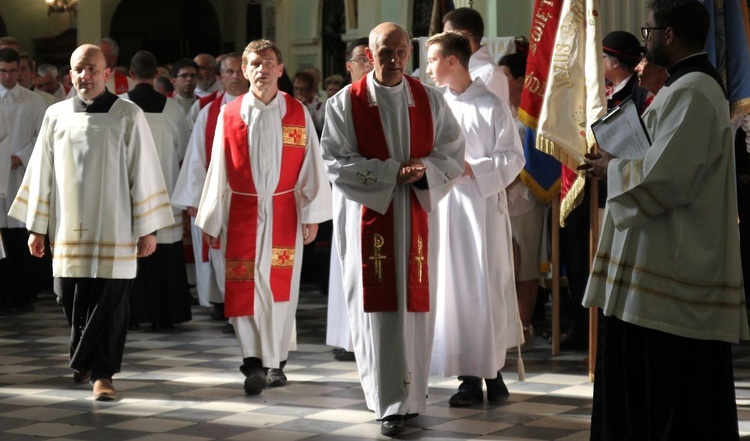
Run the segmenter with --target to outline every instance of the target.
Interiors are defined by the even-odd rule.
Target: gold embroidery
[[[141,201],[137,202],[134,202],[133,205],[135,207],[149,202],[153,199],[158,198],[163,196],[164,197],[169,198],[168,194],[166,190],[165,190],[158,192],[147,197]]]
[[[170,208],[170,204],[168,203],[164,203],[162,204],[157,206],[147,211],[140,214],[133,214],[133,218],[134,220],[138,220],[142,218],[150,215],[159,210],[166,208]]]
[[[425,259],[423,252],[423,244],[422,237],[418,235],[418,245],[417,254],[414,259],[418,265],[418,282],[422,284],[423,267],[423,263]]]
[[[383,279],[382,260],[386,258],[385,254],[381,254],[381,250],[384,244],[384,239],[382,235],[375,233],[373,236],[373,244],[374,250],[373,255],[368,258],[375,263],[374,269],[378,282],[382,283]]]
[[[272,256],[271,265],[272,267],[281,268],[292,267],[294,263],[295,252],[295,248],[290,248],[274,247],[272,250]]]
[[[306,129],[304,126],[286,125],[282,125],[282,144],[297,147],[306,147]]]
[[[250,281],[254,280],[254,260],[226,260],[225,267],[225,277],[227,281]]]

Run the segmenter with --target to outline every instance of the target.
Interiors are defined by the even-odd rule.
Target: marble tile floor
[[[387,439],[379,434],[379,424],[367,409],[358,379],[355,363],[334,361],[330,347],[325,346],[326,298],[315,291],[304,290],[297,316],[298,350],[292,353],[285,371],[290,381],[286,387],[267,389],[259,396],[245,396],[242,389],[243,378],[238,369],[240,357],[234,336],[222,334],[223,322],[211,320],[207,309],[194,305],[192,321],[166,331],[141,331],[128,334],[122,373],[114,377],[119,399],[110,403],[93,401],[90,385],[74,385],[67,363],[68,329],[61,311],[51,296],[41,296],[33,313],[0,316],[0,441],[38,440],[75,441],[93,440],[184,441],[231,440],[237,441],[356,440]],[[516,357],[510,357],[503,374],[512,396],[506,403],[458,409],[447,406],[459,382],[453,378],[431,377],[427,411],[409,422],[400,440],[495,440],[532,441],[551,440],[588,441],[592,388],[583,362],[584,352],[564,352],[558,357],[551,357],[549,345],[539,336],[534,350],[524,354],[526,382],[518,382]],[[750,441],[750,345],[735,347],[735,367],[741,435]]]

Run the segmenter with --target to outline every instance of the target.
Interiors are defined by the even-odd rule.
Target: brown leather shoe
[[[90,377],[90,370],[83,370],[79,371],[74,371],[73,378],[74,382],[77,384],[81,384],[86,383],[89,381]]]
[[[117,398],[116,392],[114,388],[110,379],[100,378],[95,381],[93,388],[94,399],[98,401],[109,401],[113,400]]]

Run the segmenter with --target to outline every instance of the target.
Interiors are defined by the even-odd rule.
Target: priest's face
[[[646,55],[646,59],[650,62],[662,67],[667,68],[669,67],[669,60],[665,51],[666,47],[665,38],[667,30],[666,28],[655,23],[652,12],[650,12],[645,26],[651,29],[647,39],[645,41]]]
[[[392,23],[384,23],[379,25],[371,32],[370,37],[371,47],[366,48],[366,53],[374,67],[374,75],[376,80],[382,84],[388,86],[393,86],[398,85],[401,81],[412,52],[412,48],[407,33],[400,27]]]
[[[225,57],[222,61],[220,79],[222,85],[225,91],[231,95],[238,96],[248,92],[248,83],[243,75],[241,61],[240,57],[233,56],[231,57]]]
[[[4,88],[9,89],[14,88],[18,81],[18,63],[16,62],[9,63],[0,61],[0,83]]]
[[[439,43],[429,45],[427,56],[427,61],[426,72],[432,79],[435,85],[439,87],[449,86],[450,73],[449,62],[442,52],[442,47]]]
[[[98,47],[91,45],[84,45],[75,50],[71,58],[71,70],[70,72],[73,85],[76,89],[79,97],[87,101],[92,100],[100,95],[104,90],[106,86],[106,82],[111,72],[107,65],[104,55]]]
[[[244,67],[244,75],[250,82],[251,89],[254,95],[259,96],[273,94],[278,90],[278,79],[282,76],[284,67],[283,63],[279,63],[276,54],[273,49],[269,48],[256,52],[252,52],[247,55],[247,63]]]
[[[181,96],[187,98],[192,97],[197,84],[197,74],[196,69],[190,66],[180,68],[180,69],[176,77],[171,80],[175,88],[175,91]]]

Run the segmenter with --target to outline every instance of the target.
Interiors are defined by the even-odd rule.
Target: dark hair
[[[469,37],[474,43],[479,44],[484,34],[484,23],[482,17],[479,12],[471,8],[465,7],[461,7],[448,12],[443,18],[443,27],[448,22],[450,22],[451,27],[455,30],[463,31],[469,34]]]
[[[515,80],[525,76],[526,70],[526,65],[527,57],[525,53],[518,52],[516,53],[509,54],[502,56],[498,62],[498,66],[506,66]]]
[[[4,48],[0,50],[0,62],[11,63],[20,63],[20,56],[19,52],[14,49],[10,48]]]
[[[426,45],[428,48],[432,45],[436,44],[440,46],[440,52],[444,57],[455,56],[463,67],[467,70],[469,69],[469,60],[471,56],[471,46],[467,37],[464,33],[450,31],[436,34],[431,37],[426,41]]]
[[[709,14],[704,5],[700,2],[696,0],[650,0],[648,6],[651,11],[656,26],[671,27],[674,33],[683,43],[687,47],[694,50],[702,50],[705,46],[706,39],[710,28],[710,19]]]
[[[367,37],[363,37],[354,40],[348,43],[346,49],[345,53],[345,57],[347,61],[351,59],[353,54],[354,49],[360,46],[368,47],[369,41]]]
[[[292,83],[298,80],[300,80],[308,84],[309,89],[314,90],[315,84],[315,80],[313,76],[309,73],[305,71],[301,71],[296,73],[292,79]]]
[[[198,72],[198,65],[192,60],[188,58],[180,58],[174,62],[172,66],[171,73],[172,77],[177,77],[180,70],[187,67],[191,67],[195,69],[196,73]]]
[[[169,77],[164,76],[160,76],[155,79],[155,84],[161,86],[164,90],[168,92],[172,92],[174,91],[174,87]]]
[[[130,64],[130,69],[133,73],[136,79],[141,80],[152,79],[156,76],[157,66],[157,61],[154,55],[150,51],[142,50],[136,53],[132,58]]]

